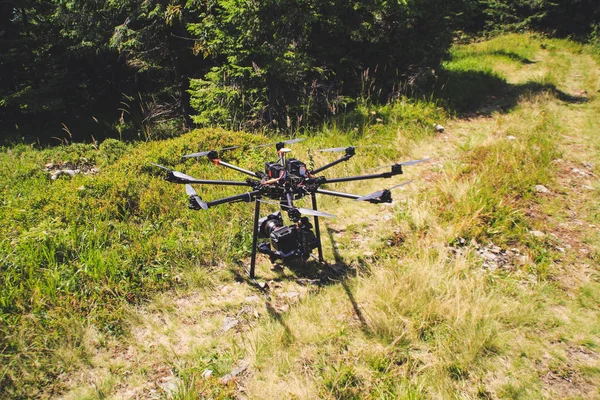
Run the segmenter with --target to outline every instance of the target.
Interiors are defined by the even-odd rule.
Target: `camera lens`
[[[275,230],[283,226],[283,224],[280,220],[270,219],[272,220],[267,220],[262,229],[263,232],[266,237],[270,236],[271,233]]]
[[[271,234],[275,230],[284,226],[282,217],[280,212],[277,212],[266,217],[259,219],[259,237],[268,238]]]

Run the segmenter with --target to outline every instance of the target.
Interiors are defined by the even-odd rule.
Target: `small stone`
[[[510,135],[506,137],[508,141],[509,140],[516,140],[518,139],[514,136]]]
[[[582,165],[588,169],[591,170],[594,168],[594,164],[590,162],[582,162]]]
[[[534,230],[530,232],[534,237],[536,237],[540,238],[545,236],[545,234],[543,232],[535,230]]]
[[[299,297],[300,295],[300,293],[299,292],[291,291],[290,292],[286,292],[279,295],[281,297],[289,298],[290,299],[294,299]]]
[[[160,384],[160,386],[170,398],[178,389],[181,384],[182,383],[180,379],[174,376],[172,376],[167,378],[167,380]]]
[[[234,327],[239,323],[238,319],[230,317],[225,317],[223,321],[222,330],[224,332],[226,332]]]
[[[208,369],[207,369],[202,373],[202,377],[206,379],[210,378],[211,374],[212,376],[213,371]]]
[[[539,193],[550,193],[550,190],[548,189],[543,185],[536,185],[534,188],[535,191]]]
[[[47,170],[49,170],[53,169],[55,165],[53,164],[55,163],[49,163],[47,164],[46,164],[44,168]]]
[[[441,133],[445,131],[445,130],[444,126],[443,126],[439,124],[434,124],[434,130],[435,128],[436,132]]]
[[[585,176],[588,174],[584,171],[580,170],[577,168],[573,168],[571,171],[572,174],[580,176]]]
[[[68,169],[63,169],[65,170],[58,170],[54,172],[51,176],[51,179],[54,180],[58,179],[61,176],[65,176],[73,177],[76,173],[76,171]]]
[[[376,254],[375,253],[370,251],[366,251],[362,254],[366,257],[372,257]]]
[[[582,185],[582,188],[588,190],[595,190],[594,187],[587,185]]]
[[[501,248],[497,246],[494,246],[490,248],[490,251],[495,254],[500,254],[502,250],[501,249]]]
[[[482,255],[482,257],[488,260],[493,261],[497,259],[497,256],[491,252],[485,251]]]
[[[226,384],[230,382],[234,378],[242,373],[249,367],[250,363],[246,361],[242,361],[239,366],[235,368],[228,374],[224,376],[220,379],[221,384]]]
[[[247,302],[256,303],[260,302],[260,297],[255,295],[251,296],[247,296],[245,299]]]
[[[282,305],[279,309],[280,312],[284,313],[290,310],[288,309],[290,308],[288,304],[283,304],[285,305]]]
[[[565,248],[561,247],[556,247],[556,251],[557,250],[560,252],[565,253]]]

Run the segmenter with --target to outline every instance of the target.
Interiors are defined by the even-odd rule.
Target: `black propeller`
[[[202,152],[193,153],[182,156],[182,158],[192,158],[203,157],[209,155],[209,154],[214,152],[217,154],[223,151],[236,149],[241,147],[243,146],[233,146],[229,147],[226,147],[219,150],[202,151]]]
[[[185,185],[186,193],[190,198],[189,208],[196,209],[200,209],[207,210],[208,208],[208,204],[203,201],[191,185],[187,184]]]
[[[345,151],[348,149],[362,148],[373,147],[381,147],[381,145],[377,144],[372,144],[370,145],[352,146],[340,147],[321,149],[320,149],[316,151],[323,152],[340,152]]]
[[[390,191],[394,189],[408,184],[412,182],[412,180],[404,182],[386,189],[377,191],[358,198],[357,197],[356,201],[368,201],[377,200],[383,202],[391,202]]]
[[[429,158],[425,158],[423,159],[406,161],[402,162],[396,163],[390,166],[381,166],[370,169],[364,172],[369,172],[379,170],[385,168],[403,166],[409,166],[429,161],[431,159]]]
[[[166,174],[165,180],[176,183],[192,183],[198,179],[180,172],[172,170],[164,166],[153,163],[149,163],[152,165],[158,167],[167,171],[167,176]]]
[[[286,205],[271,201],[265,200],[259,200],[260,202],[270,204],[277,205],[292,210],[298,210],[299,213],[303,215],[315,216],[322,217],[328,217],[333,218],[337,217],[335,215],[316,210],[312,209],[304,208],[290,207]]]
[[[300,142],[305,140],[308,138],[298,138],[296,139],[292,139],[279,142],[270,143],[266,144],[259,145],[250,147],[251,148],[259,148],[271,146],[275,145],[279,143],[288,144],[292,144]]]

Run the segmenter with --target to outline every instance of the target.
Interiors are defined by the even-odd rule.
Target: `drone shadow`
[[[316,261],[297,261],[288,263],[282,268],[276,268],[272,271],[276,274],[268,278],[268,285],[274,285],[279,282],[294,281],[302,285],[310,285],[321,287],[340,284],[353,308],[356,317],[364,334],[368,336],[374,334],[355,296],[349,278],[356,275],[356,266],[345,261],[337,249],[333,228],[326,227],[327,233],[333,249],[334,263],[324,263]],[[257,280],[251,280],[246,274],[242,275],[237,271],[232,270],[237,280],[253,284],[267,296],[266,306],[268,314],[284,328],[286,338],[293,339],[293,335],[290,329],[286,324],[281,313],[271,304],[271,292]]]

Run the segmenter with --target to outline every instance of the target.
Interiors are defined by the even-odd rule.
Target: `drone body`
[[[274,143],[280,160],[273,162],[266,162],[264,171],[255,172],[221,161],[218,151],[206,151],[187,155],[182,158],[206,157],[215,164],[232,169],[250,176],[244,181],[201,180],[156,164],[155,165],[168,171],[165,177],[167,181],[186,185],[186,192],[189,197],[189,208],[197,210],[206,210],[219,204],[239,202],[255,202],[252,254],[249,275],[254,280],[257,251],[269,256],[272,263],[278,260],[285,262],[295,259],[307,260],[311,255],[313,250],[317,248],[319,261],[323,261],[319,224],[319,217],[334,217],[334,215],[322,212],[317,210],[316,194],[320,194],[376,203],[391,203],[391,189],[404,185],[410,181],[363,196],[322,189],[321,185],[333,183],[392,177],[403,173],[402,166],[410,165],[426,161],[429,159],[411,161],[392,165],[389,172],[338,178],[328,178],[317,174],[355,156],[355,147],[345,147],[321,150],[326,152],[345,151],[344,156],[317,169],[309,170],[303,161],[285,157],[291,150],[283,146],[305,140],[304,138]],[[245,186],[252,189],[246,193],[206,202],[197,194],[191,184],[206,184],[240,186]],[[292,224],[285,226],[281,212],[274,213],[260,219],[260,202],[278,204],[285,211]],[[294,207],[294,201],[310,195],[312,202],[312,209]],[[269,240],[258,245],[258,239]],[[313,216],[314,230],[313,225],[307,216]],[[271,145],[261,145],[255,147],[263,147]],[[227,148],[220,151],[232,149]]]

